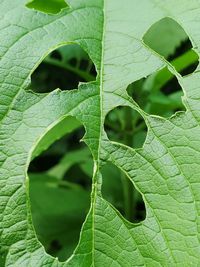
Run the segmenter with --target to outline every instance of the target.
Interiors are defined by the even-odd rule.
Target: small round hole
[[[136,111],[129,107],[121,106],[114,109],[110,112],[108,114],[106,117],[104,125],[105,129],[106,132],[110,140],[122,143],[126,145],[131,147],[138,148],[142,147],[143,144],[146,138],[147,130],[147,128],[144,120],[140,114]]]

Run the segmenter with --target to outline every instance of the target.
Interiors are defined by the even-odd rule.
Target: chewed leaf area
[[[103,197],[117,209],[121,214],[124,218],[133,223],[137,223],[144,220],[146,215],[145,206],[143,199],[140,193],[136,189],[133,184],[124,173],[111,163],[105,165],[102,169],[103,181],[102,189],[102,193]]]
[[[45,13],[56,14],[60,12],[60,11],[68,6],[65,1],[66,0],[31,0],[33,1],[29,1],[26,6],[29,8],[37,10]]]
[[[110,111],[106,117],[104,125],[105,130],[110,140],[122,143],[126,145],[135,148],[141,148],[146,138],[147,132],[147,128],[144,120],[140,114],[136,111],[129,107],[125,106],[120,106]]]
[[[31,77],[31,85],[29,89],[39,93],[47,93],[52,91],[58,88],[62,90],[69,90],[78,88],[79,82],[88,82],[96,80],[96,72],[95,67],[92,61],[87,54],[79,45],[75,44],[69,44],[61,47],[51,52],[41,63],[34,72]]]
[[[170,72],[166,69],[151,75],[146,78],[144,78],[129,85],[127,89],[127,92],[140,107],[142,109],[149,114],[158,115],[162,117],[166,117],[166,118],[171,116],[178,111],[184,111],[185,108],[182,102],[183,91],[176,77]]]
[[[30,164],[28,174],[30,182],[30,197],[32,216],[33,222],[38,238],[49,254],[59,259],[59,261],[64,261],[70,256],[77,245],[82,225],[89,210],[90,204],[91,181],[93,164],[91,155],[89,150],[83,143],[79,141],[82,137],[84,133],[84,129],[75,118],[69,117],[56,126],[40,141],[39,146],[33,153],[32,160]],[[65,127],[62,138],[57,141],[58,135],[55,134]]]
[[[0,102],[0,267],[158,267],[194,267],[200,265],[200,210],[199,199],[200,185],[199,181],[200,165],[200,93],[199,89],[200,73],[199,58],[196,53],[200,54],[200,8],[197,0],[164,1],[154,0],[121,0],[1,0],[0,5],[0,35],[1,39],[0,52]],[[174,18],[163,18],[169,16]]]
[[[184,76],[193,73],[196,69],[198,65],[198,56],[192,48],[192,43],[183,29],[177,22],[169,18],[164,18],[150,27],[150,28],[146,33],[143,38],[144,43],[157,54],[165,60],[169,66],[160,70],[146,77],[129,85],[127,89],[128,93],[146,113],[157,115],[164,117],[170,117],[176,112],[185,110],[182,100],[183,92],[176,76],[171,72],[170,65],[174,68],[178,75]]]
[[[103,182],[102,189],[102,193],[103,197],[117,209],[121,214],[124,218],[131,222],[139,222],[145,219],[145,207],[144,202],[140,193],[136,189],[133,184],[125,174],[115,166],[112,164],[106,164],[102,169]],[[112,141],[115,141],[134,148],[141,148],[145,141],[147,133],[147,127],[144,120],[140,114],[136,111],[129,107],[125,106],[119,106],[108,113],[104,123],[104,127],[109,139]]]
[[[170,18],[165,18],[152,25],[148,31],[144,34],[143,40],[146,45],[157,53],[170,63],[176,70],[178,72],[183,76],[193,73],[196,69],[198,65],[199,58],[197,53],[193,49],[191,41],[186,33],[182,27],[174,20]]]

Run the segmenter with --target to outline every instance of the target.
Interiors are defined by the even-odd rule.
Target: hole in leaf
[[[82,225],[89,210],[90,204],[91,181],[92,173],[92,158],[89,149],[85,146],[83,142],[79,142],[85,132],[80,123],[73,117],[68,117],[61,122],[48,132],[39,143],[33,153],[28,173],[30,186],[30,197],[32,216],[33,222],[38,238],[49,254],[57,258],[61,261],[65,261],[73,252],[78,242]],[[60,140],[56,141],[59,135]],[[63,128],[66,128],[64,132]]]
[[[135,100],[144,111],[150,114],[159,115],[163,117],[169,117],[178,111],[184,111],[185,108],[182,102],[182,98],[183,94],[182,89],[176,77],[171,73],[167,67],[166,67],[161,70],[154,73],[148,77],[135,82],[128,86],[127,90],[129,95]],[[191,42],[184,30],[177,22],[169,18],[164,18],[152,26],[143,37],[144,42],[152,49],[166,59],[182,76],[190,74],[196,70],[199,58],[197,54],[193,51]]]
[[[80,122],[73,117],[67,117],[47,132],[47,133],[42,139],[34,150],[32,154],[32,160],[29,167],[29,172],[41,172],[46,171],[50,169],[60,161],[63,156],[70,151],[72,151],[84,147],[84,144],[79,142],[84,134],[84,129],[81,125]]]
[[[166,68],[149,76],[133,83],[128,86],[127,91],[128,93],[133,99],[140,107],[142,109],[147,113],[161,116],[166,118],[172,116],[175,112],[180,111],[184,111],[185,108],[182,102],[182,98],[183,94],[182,89],[176,77]]]
[[[66,0],[31,0],[33,1],[28,1],[30,2],[26,4],[27,7],[33,9],[46,13],[55,14],[59,13],[60,11],[68,6],[65,1]]]
[[[126,145],[131,147],[138,148],[142,147],[143,144],[146,138],[147,130],[147,128],[143,118],[142,117],[138,112],[129,107],[124,106],[120,106],[110,111],[106,117],[104,125],[105,129],[106,132],[110,140],[125,144]]]
[[[152,25],[143,37],[144,43],[148,45],[154,51],[162,56],[174,66],[177,71],[183,76],[193,73],[196,69],[198,65],[199,58],[197,54],[193,49],[192,44],[189,38],[184,30],[177,22],[170,18],[164,18]]]
[[[48,55],[37,68],[34,72],[31,77],[31,87],[29,88],[38,93],[47,93],[59,88],[62,90],[69,90],[78,88],[79,82],[86,82],[95,81],[96,77],[96,70],[94,65],[88,55],[79,45],[75,44],[66,45],[55,50]]]
[[[110,163],[105,165],[102,169],[103,182],[102,189],[102,193],[103,197],[115,207],[128,221],[132,222],[137,223],[145,219],[146,213],[145,209],[145,205],[141,195],[135,188],[131,181],[126,177],[126,175],[115,166]]]

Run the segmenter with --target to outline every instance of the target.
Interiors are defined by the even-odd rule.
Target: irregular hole
[[[96,80],[96,70],[94,65],[88,55],[79,45],[75,44],[70,45],[66,45],[55,50],[48,55],[37,68],[34,72],[31,77],[31,85],[30,89],[38,93],[47,93],[59,88],[62,90],[69,90],[74,89],[78,87],[79,82],[88,82]]]
[[[131,181],[126,177],[126,175],[115,166],[110,163],[105,165],[102,169],[103,182],[102,189],[102,193],[103,197],[115,207],[121,214],[125,218],[129,221],[135,223],[140,222],[145,219],[146,214],[144,201],[141,195],[135,188]]]
[[[124,106],[120,106],[110,111],[106,117],[104,125],[105,129],[106,132],[110,140],[122,143],[126,145],[131,147],[138,148],[142,147],[143,144],[146,138],[147,130],[147,128],[144,120],[140,114],[136,111],[129,107]]]
[[[39,144],[43,144],[42,149],[35,149],[34,155],[28,171],[30,187],[30,200],[33,224],[35,228],[38,238],[49,254],[59,259],[59,261],[65,261],[73,252],[78,242],[82,225],[89,210],[90,204],[91,180],[90,172],[88,171],[87,176],[84,166],[89,164],[91,169],[92,161],[89,149],[84,144],[79,142],[84,132],[83,128],[80,124],[73,128],[73,132],[66,134],[59,140],[53,143],[48,141],[51,135],[51,140],[55,141],[55,130],[50,134],[46,140],[44,136],[45,143],[41,140]],[[70,179],[68,179],[68,170],[70,170]],[[42,150],[48,146],[50,147],[44,151]],[[71,123],[74,118],[71,118]]]
[[[127,90],[130,96],[139,104],[142,109],[148,113],[165,117],[170,117],[177,111],[181,111],[186,110],[182,102],[182,98],[183,93],[176,77],[165,66],[165,68],[153,74],[146,78],[136,82],[130,85]],[[192,44],[185,31],[177,22],[170,18],[165,18],[152,25],[151,27],[144,36],[143,39],[146,44],[157,53],[164,57],[182,76],[190,74],[195,71],[198,65],[198,55],[192,49]]]
[[[162,70],[147,77],[133,83],[128,86],[127,91],[128,93],[133,99],[140,107],[142,109],[147,113],[164,117],[168,117],[172,116],[175,112],[180,111],[184,111],[185,108],[182,102],[182,98],[183,94],[182,89],[176,77],[166,68]]]
[[[65,1],[66,0],[47,0],[49,1],[41,0],[31,0],[33,1],[29,1],[26,5],[28,8],[33,9],[40,11],[44,13],[56,14],[60,12],[60,11],[68,6]]]
[[[144,43],[157,53],[164,57],[168,61],[174,66],[177,71],[183,76],[193,73],[196,69],[198,65],[199,58],[197,54],[194,50],[191,42],[188,36],[184,30],[177,22],[170,18],[164,18],[152,25],[148,31],[145,34],[143,38]]]
[[[150,114],[158,115],[164,117],[169,117],[178,111],[184,111],[185,108],[182,102],[182,98],[183,94],[182,89],[177,79],[170,70],[166,67],[161,70],[154,73],[148,77],[135,82],[128,86],[127,90],[129,95],[135,100],[144,111]],[[152,49],[166,59],[182,76],[190,74],[197,68],[199,56],[193,51],[191,42],[184,30],[177,22],[169,18],[164,18],[152,26],[143,37],[144,42]]]

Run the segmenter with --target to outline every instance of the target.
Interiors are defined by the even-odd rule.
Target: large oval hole
[[[102,189],[102,193],[103,197],[115,207],[121,214],[125,218],[129,221],[135,223],[140,222],[145,219],[146,214],[144,201],[141,195],[135,188],[131,181],[126,177],[126,175],[115,166],[110,163],[105,165],[102,169],[103,182]]]
[[[79,82],[89,82],[95,80],[97,75],[95,67],[92,61],[88,55],[79,45],[75,44],[69,44],[71,45],[66,45],[59,48],[50,53],[41,63],[34,72],[31,77],[31,85],[30,89],[38,93],[47,93],[52,91],[58,88],[62,90],[69,90],[78,88]]]
[[[49,254],[59,259],[59,261],[65,261],[72,253],[78,243],[80,233],[82,225],[89,210],[90,204],[92,158],[89,149],[80,140],[84,134],[84,130],[80,123],[70,116],[70,122],[66,118],[60,125],[56,125],[40,142],[38,148],[33,152],[32,161],[30,164],[28,173],[30,184],[30,199],[33,222],[38,238]],[[70,125],[70,128],[62,134],[62,137],[58,141],[55,132],[69,123],[74,124],[74,126]]]

